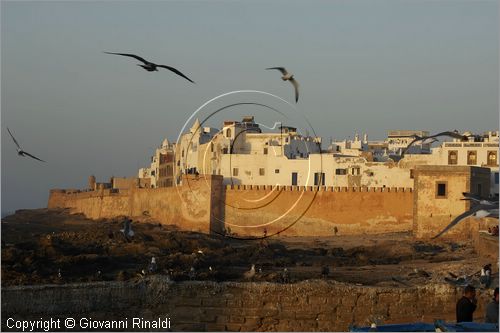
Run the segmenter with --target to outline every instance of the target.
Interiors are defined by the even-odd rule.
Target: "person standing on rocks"
[[[470,285],[465,287],[463,297],[457,302],[456,307],[456,323],[463,322],[473,322],[473,313],[476,309],[477,305],[476,292],[474,287]]]
[[[497,286],[494,291],[494,296],[492,302],[489,303],[486,308],[486,317],[485,322],[488,323],[494,323],[498,324],[499,322],[499,289]]]

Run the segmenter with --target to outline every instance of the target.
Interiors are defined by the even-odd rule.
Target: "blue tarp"
[[[352,332],[367,332],[371,331],[380,332],[435,332],[435,325],[433,324],[425,323],[421,322],[417,322],[417,323],[380,325],[375,328],[371,328],[370,326],[364,327],[353,327],[349,330]]]
[[[380,325],[375,328],[371,328],[370,326],[362,327],[351,327],[349,331],[353,332],[429,332],[435,332],[437,328],[444,332],[499,332],[499,328],[498,324],[491,324],[470,322],[454,323],[449,323],[439,320],[432,324],[420,322],[414,323]]]
[[[443,332],[499,332],[499,328],[498,324],[477,323],[473,322],[449,323],[442,321],[436,321],[436,327],[440,328]]]

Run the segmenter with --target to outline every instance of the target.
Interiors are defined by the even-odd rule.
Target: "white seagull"
[[[439,237],[460,222],[465,219],[469,217],[473,217],[477,219],[485,217],[499,218],[499,204],[498,199],[484,199],[479,196],[464,192],[463,194],[465,198],[461,200],[470,200],[476,203],[467,211],[463,213],[458,216],[444,229],[437,235],[431,238],[434,239]]]
[[[255,270],[255,266],[256,265],[252,264],[251,269],[248,271],[244,273],[244,278],[246,279],[250,279],[254,277],[256,272]]]
[[[294,78],[293,74],[288,73],[288,71],[283,67],[273,67],[269,68],[266,68],[267,70],[274,69],[278,70],[283,74],[282,79],[284,81],[288,81],[294,86],[295,92],[295,97],[296,103],[298,102],[299,94],[299,85],[297,81]]]
[[[7,126],[7,129],[12,139],[16,145],[18,147],[16,148],[18,156],[24,156],[22,157],[28,156],[32,158],[42,162],[47,162],[27,152],[22,149],[17,141],[14,137],[9,128]]]

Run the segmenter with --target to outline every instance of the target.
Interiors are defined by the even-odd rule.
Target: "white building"
[[[140,168],[138,172],[138,178],[150,178],[150,185],[153,189],[160,185],[160,178],[167,178],[168,176],[162,174],[161,170],[164,165],[170,162],[165,159],[166,156],[173,156],[175,152],[175,144],[169,143],[168,139],[164,139],[160,147],[156,148],[154,153],[151,157],[151,162],[150,167]],[[170,167],[172,173],[171,177],[173,177],[173,164],[172,162]]]
[[[309,186],[319,185],[330,186],[363,186],[412,187],[412,182],[409,169],[398,169],[392,160],[385,163],[374,163],[361,156],[345,157],[335,153],[321,153],[321,138],[300,135],[294,127],[281,126],[279,132],[263,133],[252,117],[245,117],[242,122],[232,121],[225,121],[220,132],[213,136],[210,141],[199,145],[197,150],[188,150],[188,154],[179,158],[179,164],[193,166],[199,173],[224,175],[224,184],[267,185],[286,185]],[[188,162],[196,160],[200,163],[196,165]]]
[[[208,127],[202,127],[197,119],[189,132],[181,136],[179,144],[168,149],[175,149],[175,176],[178,185],[183,173],[215,174],[224,176],[224,184],[243,185],[286,185],[309,186],[340,186],[413,187],[412,169],[417,165],[470,165],[488,167],[492,170],[491,194],[498,194],[498,131],[471,138],[469,142],[461,142],[457,140],[442,143],[440,147],[430,148],[429,144],[410,149],[404,159],[399,160],[401,151],[417,136],[426,136],[430,134],[425,131],[389,131],[387,139],[383,141],[368,141],[366,133],[361,140],[356,134],[354,140],[334,141],[326,152],[321,150],[321,138],[300,135],[294,127],[280,126],[279,131],[264,133],[252,117],[244,117],[242,121],[225,121],[221,130]],[[156,151],[149,169],[141,169],[140,177],[150,174],[152,186],[157,187],[159,153],[164,152],[165,146]]]
[[[217,129],[208,127],[202,127],[198,119],[196,119],[194,125],[190,128],[189,133],[181,135],[180,140],[176,146],[175,151],[175,174],[177,183],[179,183],[181,178],[181,174],[193,173],[200,172],[200,165],[203,164],[199,159],[201,148],[204,145],[212,141],[213,137],[219,132]]]
[[[367,134],[364,134],[362,140],[360,140],[359,135],[356,133],[353,140],[344,139],[344,140],[332,142],[329,148],[329,151],[344,156],[362,156],[373,159],[373,161],[386,161],[390,158],[398,161],[402,151],[418,136],[422,137],[430,135],[428,131],[404,130],[389,130],[387,137],[384,141],[368,141]],[[418,142],[410,147],[408,153],[419,154],[431,153],[430,152],[431,145],[427,143],[425,144]]]
[[[492,195],[498,195],[499,191],[499,165],[498,161],[499,139],[499,135],[498,131],[490,131],[478,136],[474,136],[469,132],[465,132],[464,135],[469,135],[469,141],[464,142],[456,139],[450,142],[444,142],[438,147],[432,148],[430,154],[408,154],[400,161],[399,165],[405,167],[411,167],[415,165],[444,165],[477,166],[490,168],[491,172],[491,189],[490,191]]]

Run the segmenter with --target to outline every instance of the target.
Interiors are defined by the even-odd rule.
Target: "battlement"
[[[384,192],[388,193],[401,192],[413,192],[413,189],[408,187],[355,187],[311,186],[294,186],[272,185],[226,185],[226,191],[234,190],[239,191],[296,191],[319,192]]]

